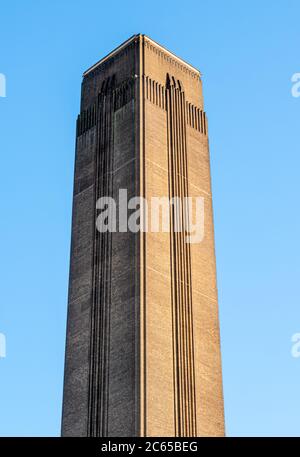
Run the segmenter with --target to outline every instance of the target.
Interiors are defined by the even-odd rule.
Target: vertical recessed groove
[[[196,393],[195,378],[195,374],[194,347],[193,317],[192,294],[192,284],[191,263],[191,259],[190,244],[186,242],[187,254],[187,260],[188,271],[187,269],[188,278],[187,282],[188,286],[188,291],[190,304],[189,309],[189,322],[190,352],[190,359],[191,373],[190,377],[191,393],[192,400],[191,405],[191,412],[193,427],[193,436],[197,436],[196,409]],[[183,109],[183,117],[184,121],[182,124],[184,133],[183,137],[184,139],[183,144],[184,148],[185,166],[184,170],[185,176],[185,188],[186,196],[188,196],[188,177],[187,154],[186,125],[186,114]],[[190,227],[189,220],[189,211],[186,211],[187,223],[186,227]],[[185,97],[183,92],[182,96],[183,100],[183,107],[184,105],[184,99]]]
[[[181,272],[181,278],[183,309],[183,322],[184,344],[184,360],[185,382],[185,398],[186,420],[185,432],[188,437],[190,434],[190,419],[189,406],[190,402],[189,387],[188,358],[188,339],[187,316],[187,307],[186,282],[185,247],[183,228],[184,230],[184,207],[185,203],[184,180],[184,169],[183,171],[184,163],[183,146],[182,123],[181,125],[182,113],[180,99],[180,93],[178,89],[176,92],[176,102],[178,114],[178,129],[180,138],[179,145],[179,172],[178,176],[180,189],[181,209],[180,207],[181,215],[181,225],[182,229],[179,234],[181,253],[181,266],[180,264]]]
[[[141,359],[140,371],[141,375],[140,386],[141,384],[141,407],[141,436],[147,436],[147,365],[147,353],[146,338],[147,334],[146,321],[146,249],[146,235],[145,231],[142,231],[140,238],[141,259],[142,269],[140,285],[141,303],[140,311]],[[145,104],[145,86],[141,80],[144,76],[145,62],[145,45],[144,38],[141,38],[139,46],[140,77],[139,98],[139,114],[140,144],[140,192],[142,197],[146,199],[145,147],[145,131],[146,127]],[[149,81],[147,77],[147,88],[149,85]]]
[[[203,134],[204,133],[203,124],[203,112],[201,109],[200,113],[201,125],[201,133]]]
[[[179,280],[178,275],[178,266],[175,260],[178,254],[178,250],[176,232],[176,227],[178,227],[178,216],[175,205],[172,206],[174,223],[174,234],[173,238],[174,250],[174,260],[173,264],[174,272],[175,300],[176,328],[177,345],[178,383],[178,401],[180,414],[179,417],[179,434],[182,435],[183,423],[182,392],[182,357],[181,334],[181,320],[180,297],[178,293],[178,284]],[[171,128],[172,146],[172,157],[173,171],[172,175],[173,185],[173,197],[176,197],[177,193],[177,182],[176,178],[177,174],[176,159],[176,147],[175,124],[176,120],[175,116],[174,97],[174,87],[171,85],[171,104],[170,104],[172,124]]]
[[[161,106],[161,86],[159,83],[158,90],[159,97],[159,101],[158,104],[160,108]]]
[[[180,370],[178,357],[179,355],[178,326],[177,302],[176,289],[176,265],[174,261],[175,257],[175,252],[174,219],[174,207],[170,204],[170,226],[171,266],[171,279],[172,288],[171,292],[172,300],[173,332],[173,360],[175,377],[174,375],[174,408],[176,412],[175,419],[175,432],[176,436],[181,436],[181,412],[180,389]],[[173,158],[174,141],[173,136],[172,95],[172,89],[167,80],[166,95],[166,104],[168,125],[169,151],[168,157],[169,167],[169,180],[170,198],[175,195],[174,184],[174,176],[175,174]]]
[[[187,122],[199,130],[200,124],[197,120],[197,113],[196,108],[186,101],[180,82],[167,76],[166,97],[168,145],[169,181],[169,193],[170,199],[177,197],[180,203],[178,207],[171,205],[170,210],[170,236],[171,258],[171,285],[172,307],[172,325],[174,376],[174,411],[178,413],[175,418],[175,428],[176,436],[196,436],[197,432],[196,425],[196,417],[194,359],[194,351],[192,317],[191,270],[191,264],[190,247],[186,240],[189,213],[186,198],[188,194],[186,127]]]
[[[180,414],[178,400],[178,365],[176,356],[178,352],[177,348],[176,327],[175,300],[174,270],[172,262],[174,257],[174,237],[170,235],[170,258],[171,280],[171,304],[172,326],[172,336],[173,358],[173,381],[174,403],[174,428],[175,436],[179,436],[179,416]],[[171,130],[172,121],[170,105],[171,103],[170,90],[165,90],[165,102],[167,121],[167,141],[169,154],[168,155],[168,180],[169,196],[171,197],[174,192],[173,187],[174,183],[172,179],[173,173],[173,166],[171,158],[172,143]],[[172,208],[170,205],[170,233],[172,234],[174,229]]]
[[[153,94],[152,102],[155,103],[155,82],[156,81],[152,80],[152,96]]]
[[[93,232],[92,297],[91,320],[90,324],[91,332],[89,353],[90,357],[89,372],[88,407],[87,435],[96,437],[103,436],[108,436],[109,380],[110,323],[111,284],[112,264],[112,232],[99,233],[94,226]],[[127,103],[132,96],[131,83],[125,82],[121,87],[115,90],[111,85],[103,84],[103,92],[99,93],[96,109],[97,128],[96,133],[95,166],[94,211],[96,211],[96,201],[103,196],[111,196],[113,189],[113,118],[115,109],[120,107]]]
[[[177,205],[177,199],[175,208],[176,220],[176,228],[177,230],[175,234],[176,244],[176,270],[177,274],[176,278],[177,282],[176,282],[178,306],[179,326],[180,356],[179,361],[180,359],[181,387],[181,401],[182,421],[181,425],[182,435],[186,434],[185,426],[186,424],[186,407],[184,399],[186,395],[185,374],[185,366],[184,359],[185,361],[184,340],[184,316],[183,311],[182,288],[182,280],[181,275],[182,271],[181,264],[180,228],[180,222],[181,224],[179,207]],[[180,174],[178,159],[179,148],[178,127],[178,116],[176,98],[176,94],[177,90],[175,85],[172,89],[174,128],[173,132],[174,138],[174,146],[175,144],[174,152],[175,174],[174,178],[175,180],[175,193],[174,197],[180,199],[179,178],[179,172]]]
[[[182,275],[182,256],[181,233],[180,231],[176,233],[177,245],[177,257],[179,297],[180,317],[180,328],[181,350],[182,395],[183,422],[182,427],[183,436],[187,436],[187,432],[186,428],[187,424],[187,410],[185,398],[187,394],[185,360],[186,356],[185,351],[185,323],[184,306],[183,287],[184,287]],[[182,204],[182,197],[180,185],[180,142],[179,119],[179,115],[177,99],[178,88],[174,88],[174,98],[175,120],[176,150],[175,158],[176,162],[176,196],[180,202],[180,207]],[[177,218],[179,230],[182,229],[181,222],[181,208],[177,207]]]

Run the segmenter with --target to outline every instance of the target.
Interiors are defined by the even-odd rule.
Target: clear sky
[[[200,69],[203,74],[204,96],[209,123],[220,313],[225,405],[227,435],[300,435],[300,358],[291,357],[291,336],[300,331],[299,277],[300,242],[299,189],[300,150],[299,146],[300,98],[293,98],[291,76],[300,71],[299,47],[300,39],[300,5],[298,0],[239,1],[227,0],[106,2],[91,0],[13,1],[0,2],[0,72],[6,76],[7,98],[0,98],[0,248],[1,256],[0,333],[5,334],[7,347],[6,358],[0,358],[0,436],[23,436],[60,435],[60,426],[68,279],[74,154],[75,122],[79,107],[81,77],[82,72],[134,33],[145,33]]]

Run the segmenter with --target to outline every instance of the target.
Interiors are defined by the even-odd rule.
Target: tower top
[[[83,77],[87,76],[91,72],[100,65],[112,57],[117,54],[133,42],[139,40],[143,40],[147,42],[152,45],[179,62],[183,65],[187,67],[194,72],[198,73],[200,77],[201,75],[199,70],[184,60],[180,58],[170,51],[146,35],[144,34],[136,34],[131,37],[125,41],[104,57],[89,68],[83,73]]]

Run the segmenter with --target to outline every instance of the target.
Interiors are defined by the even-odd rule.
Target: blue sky
[[[0,332],[6,335],[7,357],[0,360],[0,436],[59,436],[61,409],[69,256],[74,153],[75,122],[79,107],[81,75],[84,70],[134,33],[145,33],[200,69],[203,74],[204,94],[209,123],[222,348],[226,426],[228,436],[300,435],[300,358],[291,357],[291,336],[300,331],[299,280],[300,266],[299,170],[300,166],[299,141],[300,99],[291,96],[291,76],[300,71],[299,47],[300,37],[299,25],[300,5],[296,0],[275,1],[163,1],[103,2],[91,0],[16,1],[1,2],[0,53],[0,73],[6,74],[7,98],[0,98],[0,245],[1,259]]]

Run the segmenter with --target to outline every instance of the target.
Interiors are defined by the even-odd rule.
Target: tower
[[[85,72],[83,77],[80,113],[77,122],[70,273],[62,432],[66,436],[222,436],[224,432],[223,402],[210,172],[206,115],[203,106],[201,77],[199,71],[144,35],[135,35]],[[187,242],[185,223],[188,218],[197,220],[196,207],[189,208],[166,204],[169,230],[149,229],[149,215],[142,206],[140,220],[144,225],[142,230],[130,230],[123,212],[133,213],[126,203],[137,195],[149,203],[154,198],[185,201],[189,198],[202,202],[201,227],[196,242]],[[99,199],[104,197],[115,200],[117,211],[110,212],[108,220],[117,214],[118,219],[113,230],[100,230],[97,221],[100,213]]]

